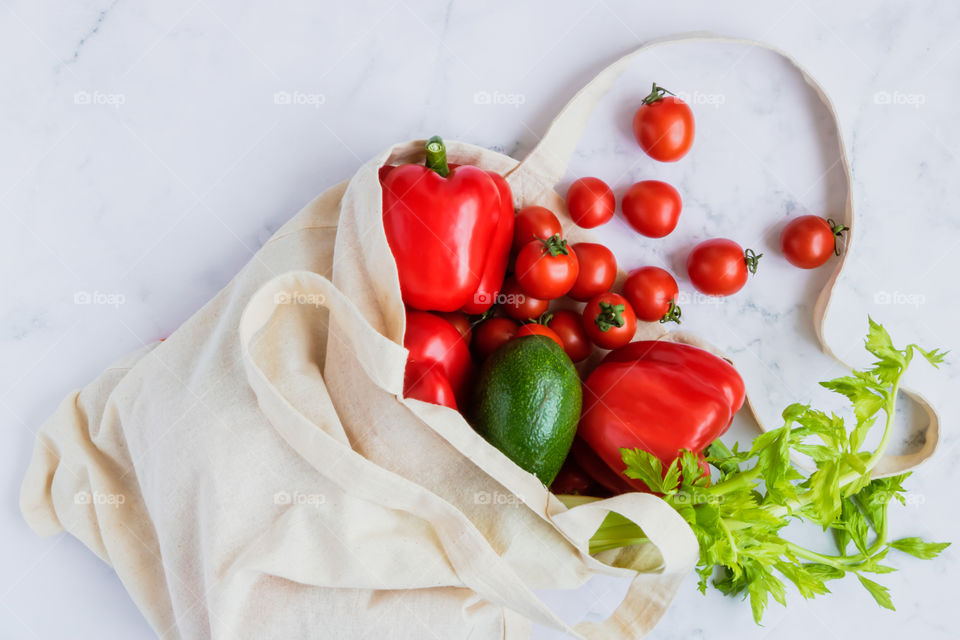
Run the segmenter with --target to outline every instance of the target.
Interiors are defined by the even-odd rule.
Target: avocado
[[[571,360],[557,343],[549,337],[531,335],[510,340],[488,357],[481,369],[475,389],[470,422],[482,436],[522,468],[538,477],[548,487],[559,471],[570,449],[580,416],[582,400],[581,382]]]

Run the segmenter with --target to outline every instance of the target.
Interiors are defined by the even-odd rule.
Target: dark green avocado
[[[549,337],[533,335],[510,340],[488,358],[481,369],[475,390],[471,423],[480,434],[522,468],[538,477],[548,487],[561,468],[573,441],[581,411],[582,393],[580,380],[572,362],[561,347]]]

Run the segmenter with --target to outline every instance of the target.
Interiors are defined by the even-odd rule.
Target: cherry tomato
[[[609,186],[600,179],[592,177],[584,177],[571,184],[566,195],[566,202],[569,213],[573,221],[582,228],[594,228],[609,221],[614,216],[615,206],[615,197]]]
[[[634,116],[633,123],[634,136],[641,147],[651,158],[664,162],[675,162],[682,158],[689,150],[693,143],[695,128],[692,110],[685,102],[674,96],[670,92],[654,83],[651,93],[646,97]]]
[[[536,322],[532,322],[521,326],[517,331],[514,338],[519,338],[524,336],[537,335],[543,336],[554,340],[562,349],[564,345],[558,334],[551,329],[544,325]]]
[[[681,312],[680,307],[676,303],[678,295],[678,285],[670,273],[663,269],[652,266],[646,266],[635,270],[630,273],[623,286],[623,294],[630,303],[638,319],[648,322],[658,321],[662,323],[670,321],[680,324]]]
[[[525,245],[517,256],[515,264],[515,276],[522,290],[526,293],[540,299],[549,300],[563,296],[572,288],[579,274],[579,262],[576,254],[558,234],[545,239],[538,239]]]
[[[624,195],[621,206],[625,218],[636,231],[647,237],[658,238],[666,236],[675,229],[681,212],[682,202],[679,192],[672,186],[665,182],[654,180],[646,180],[634,184]]]
[[[636,316],[630,304],[623,296],[611,292],[607,292],[594,297],[586,305],[583,311],[582,324],[589,338],[597,345],[606,349],[614,349],[629,343],[633,338],[636,328]]]
[[[499,299],[504,312],[513,319],[524,321],[540,317],[547,309],[549,304],[547,300],[536,298],[527,294],[522,290],[514,277],[510,276],[505,279]]]
[[[539,206],[528,206],[520,210],[517,214],[514,225],[513,250],[518,251],[526,244],[539,238],[548,238],[558,234],[562,234],[561,224],[555,214],[546,208]]]
[[[559,336],[565,351],[573,362],[578,362],[587,358],[592,350],[591,342],[583,327],[581,316],[578,312],[570,310],[559,310],[552,313],[547,319],[547,326]]]
[[[826,219],[813,215],[805,215],[794,219],[785,226],[780,237],[782,251],[784,255],[791,264],[799,268],[810,269],[821,266],[829,259],[832,254],[841,255],[837,239],[849,228],[830,219]]]
[[[571,298],[578,301],[586,301],[598,294],[609,290],[614,283],[617,273],[617,266],[614,254],[605,246],[593,243],[577,243],[572,246],[579,263],[579,273],[573,286],[566,294]]]
[[[750,249],[744,251],[740,245],[730,239],[716,238],[699,243],[691,252],[687,260],[688,276],[696,289],[705,294],[719,296],[732,295],[741,289],[747,281],[748,273],[756,273],[757,263],[763,254],[757,254]]]
[[[474,330],[474,337],[472,347],[476,359],[481,362],[505,343],[514,337],[520,327],[518,323],[510,318],[498,317],[492,317],[480,323]]]
[[[446,320],[450,323],[457,329],[469,346],[471,339],[471,323],[469,318],[466,313],[459,311],[453,312],[436,312],[435,314]]]

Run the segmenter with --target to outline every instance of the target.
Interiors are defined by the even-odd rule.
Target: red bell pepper
[[[487,172],[498,188],[501,200],[501,209],[480,284],[472,298],[461,308],[466,314],[482,314],[492,307],[499,295],[507,268],[513,238],[515,217],[512,194],[509,184],[501,175],[493,172]]]
[[[468,345],[460,331],[448,321],[432,313],[416,311],[406,311],[406,328],[403,344],[409,353],[405,371],[404,396],[456,409],[464,404],[468,398],[474,373],[474,367]]]
[[[622,476],[626,466],[621,457],[620,448],[638,448],[654,454],[667,466],[685,449],[699,453],[728,429],[734,415],[744,403],[744,387],[742,379],[731,364],[705,350],[689,345],[664,341],[641,341],[628,344],[608,354],[584,382],[583,407],[578,433],[610,468]],[[628,478],[630,485],[643,490],[642,483]]]
[[[433,137],[426,143],[426,163],[402,165],[380,173],[383,196],[383,220],[386,236],[397,265],[403,301],[409,306],[420,310],[455,311],[473,302],[486,289],[498,289],[506,265],[509,242],[498,240],[507,234],[504,226],[513,224],[512,199],[502,195],[502,186],[484,170],[468,165],[449,167],[446,161],[446,150],[440,137]],[[509,222],[502,220],[509,209]],[[509,199],[509,208],[502,202]]]

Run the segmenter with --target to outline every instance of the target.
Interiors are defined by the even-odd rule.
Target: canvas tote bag
[[[478,436],[455,410],[402,397],[404,315],[396,269],[383,232],[378,169],[385,164],[422,161],[423,140],[393,146],[360,168],[351,180],[325,191],[280,229],[228,286],[164,342],[148,346],[118,362],[87,387],[68,396],[40,431],[20,499],[27,523],[44,536],[68,530],[112,566],[157,633],[163,638],[523,638],[532,621],[587,639],[641,638],[656,624],[697,559],[697,542],[681,517],[656,496],[632,493],[567,509],[543,485]],[[524,162],[467,144],[448,141],[450,160],[506,174],[518,206],[541,204],[558,212],[572,242],[589,237],[572,225],[553,186],[561,177],[591,110],[637,53],[652,47],[696,39],[732,40],[700,35],[648,44],[603,70],[563,110]],[[574,588],[595,574],[631,577],[628,593],[608,620],[568,626],[535,595],[534,588]],[[588,539],[611,510],[640,525],[653,544],[589,556]],[[660,325],[643,325],[639,336],[660,337]]]

